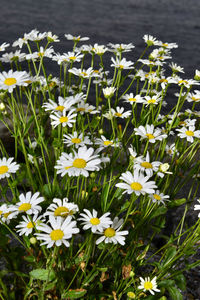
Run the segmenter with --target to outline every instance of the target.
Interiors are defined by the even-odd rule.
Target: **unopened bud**
[[[30,239],[30,243],[33,244],[33,245],[37,243],[37,239],[35,237],[31,237]]]

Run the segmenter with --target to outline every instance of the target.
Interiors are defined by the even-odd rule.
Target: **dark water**
[[[71,45],[64,37],[65,32],[75,35],[87,36],[91,38],[89,42],[92,44],[96,42],[100,44],[106,44],[110,42],[117,43],[128,43],[132,42],[136,47],[134,51],[137,58],[144,46],[142,38],[144,34],[151,34],[165,42],[177,42],[180,48],[173,50],[173,61],[184,67],[186,72],[185,77],[193,77],[194,70],[200,68],[200,58],[199,54],[200,44],[200,25],[199,21],[200,7],[200,0],[31,0],[0,0],[0,18],[1,26],[0,43],[14,41],[24,33],[36,28],[41,32],[46,31],[51,31],[59,36],[61,40],[61,44],[55,46],[56,50],[61,52],[68,49]]]

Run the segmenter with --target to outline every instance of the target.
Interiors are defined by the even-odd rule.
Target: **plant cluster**
[[[177,47],[177,43],[164,43],[149,35],[143,37],[146,46],[141,56],[134,61],[125,59],[125,54],[132,58],[133,44],[79,45],[90,38],[65,34],[66,40],[73,42],[73,50],[61,54],[55,51],[52,44],[59,43],[59,37],[49,32],[41,33],[35,29],[12,43],[13,52],[3,53],[0,58],[0,117],[3,133],[0,142],[0,187],[1,191],[0,214],[0,248],[1,254],[0,299],[162,299],[183,299],[182,292],[186,287],[184,271],[199,265],[200,261],[191,263],[189,259],[198,249],[200,227],[198,217],[195,223],[189,226],[185,221],[190,207],[200,211],[198,196],[199,180],[200,114],[197,109],[200,101],[200,73],[197,69],[193,80],[180,77],[185,71],[174,62],[168,64],[172,49]],[[176,210],[181,205],[183,209],[177,225],[170,232],[167,221],[170,211]],[[59,65],[59,71],[56,77],[48,73],[48,63]],[[4,52],[11,45],[4,43],[0,46],[0,51]],[[170,96],[175,99],[172,108],[168,108]],[[170,90],[171,86],[176,91],[174,95]]]

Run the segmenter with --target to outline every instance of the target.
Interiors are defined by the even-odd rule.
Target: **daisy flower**
[[[135,133],[135,135],[140,135],[142,139],[148,139],[150,143],[154,143],[158,140],[162,141],[163,139],[167,137],[167,135],[166,134],[162,134],[162,130],[158,128],[155,129],[153,124],[149,125],[148,123],[145,128],[143,125],[142,127],[142,125],[137,128],[134,129]]]
[[[123,52],[128,52],[132,50],[132,49],[136,47],[131,43],[127,44],[117,44],[109,43],[108,46],[109,46],[113,49],[108,50],[117,54],[121,54]]]
[[[29,215],[34,214],[34,215],[39,213],[42,209],[38,204],[44,201],[45,200],[44,197],[39,197],[40,192],[37,192],[32,195],[32,192],[30,191],[25,194],[20,194],[19,197],[19,202],[18,202],[11,208],[12,212],[10,215],[12,217],[16,216],[20,213],[25,213]]]
[[[115,217],[111,225],[105,229],[104,228],[103,235],[95,241],[97,245],[102,242],[109,243],[117,244],[118,243],[122,245],[125,245],[125,239],[124,235],[128,235],[129,232],[127,231],[120,231],[121,228],[123,224],[123,219],[118,220],[120,219],[117,217]]]
[[[51,33],[53,32],[47,32],[46,37],[48,41],[48,42],[52,43],[53,42],[60,42],[60,41],[57,35],[53,34]]]
[[[53,203],[48,206],[47,210],[44,214],[44,216],[50,216],[66,218],[67,217],[70,215],[74,215],[79,210],[77,205],[71,202],[68,202],[68,198],[63,198],[63,200],[56,198],[54,198],[53,201]]]
[[[111,109],[111,113],[114,117],[123,118],[121,119],[127,118],[131,115],[132,111],[130,110],[124,112],[124,107],[118,107],[117,105],[116,110],[112,108]]]
[[[169,201],[168,198],[169,200],[169,196],[167,195],[165,195],[158,190],[156,190],[154,194],[149,195],[149,196],[151,199],[153,203],[162,204],[160,203],[165,204],[165,201]]]
[[[41,226],[39,226],[39,230],[43,232],[44,233],[35,233],[37,240],[41,240],[45,241],[40,244],[43,245],[47,245],[47,248],[51,248],[53,245],[60,246],[63,244],[67,247],[71,246],[69,245],[71,244],[67,241],[73,236],[71,235],[76,234],[80,231],[79,230],[76,226],[76,221],[72,221],[72,216],[68,216],[65,220],[61,217],[54,218],[56,217],[50,215],[49,220],[50,226],[45,224]]]
[[[140,173],[136,170],[132,175],[130,171],[127,171],[120,176],[120,179],[124,181],[126,183],[119,183],[115,186],[125,190],[123,193],[124,194],[125,193],[132,194],[133,192],[138,196],[142,194],[143,195],[147,194],[151,194],[155,193],[155,188],[157,188],[155,181],[147,181],[149,180],[149,176],[145,176],[141,173]]]
[[[168,163],[163,163],[165,164],[160,163],[160,164],[157,175],[162,178],[163,178],[165,174],[173,174],[173,173],[168,171],[169,167],[170,167]]]
[[[195,80],[191,79],[182,79],[178,77],[179,78],[175,78],[177,79],[177,83],[179,86],[183,86],[187,88],[193,87],[191,86],[193,85],[200,85],[200,83]]]
[[[17,71],[9,70],[8,72],[2,71],[4,72],[0,73],[0,89],[7,90],[8,90],[9,93],[12,93],[14,88],[16,88],[16,86],[28,86],[29,76],[25,71]]]
[[[149,151],[148,153],[147,151],[146,158],[143,158],[142,156],[135,158],[134,163],[134,170],[138,171],[145,173],[146,173],[146,175],[150,177],[153,176],[153,172],[159,171],[158,170],[160,164],[161,163],[157,161],[151,162],[150,161]]]
[[[170,146],[168,145],[167,144],[165,150],[168,155],[172,157],[175,153],[178,155],[179,155],[179,153],[176,148],[175,143],[171,144]]]
[[[196,103],[200,102],[200,91],[198,90],[194,90],[194,92],[190,93],[188,93],[188,97],[187,95],[186,99],[188,102],[192,102]]]
[[[151,35],[149,35],[145,34],[143,37],[143,38],[145,42],[148,46],[159,45],[160,41],[159,41]]]
[[[103,88],[103,93],[105,98],[110,98],[114,95],[116,88],[112,87],[105,87],[107,88]]]
[[[105,136],[101,135],[101,138],[97,138],[95,141],[95,145],[99,145],[100,147],[100,148],[104,149],[102,148],[106,148],[110,146],[115,147],[115,146],[119,146],[120,145],[118,142],[118,144],[112,140],[107,139]]]
[[[97,76],[97,74],[94,74],[94,71],[92,67],[88,68],[87,70],[85,69],[81,69],[73,68],[68,70],[68,72],[69,72],[75,75],[85,79],[89,79],[91,77]]]
[[[126,102],[132,105],[132,104],[137,103],[143,103],[143,98],[139,95],[135,95],[135,97],[133,93],[129,93],[131,94],[126,94],[121,98],[125,100],[123,101]]]
[[[174,77],[169,77],[165,78],[164,76],[160,78],[159,81],[160,84],[162,89],[165,89],[166,86],[171,83],[175,83],[173,84],[177,83],[176,79],[172,78]]]
[[[101,159],[99,159],[99,155],[93,155],[94,153],[94,149],[92,148],[87,149],[87,148],[88,147],[84,146],[79,148],[77,153],[74,149],[73,153],[68,154],[63,152],[61,156],[57,161],[57,165],[55,167],[57,170],[57,174],[61,174],[61,176],[63,176],[67,174],[70,176],[77,176],[82,175],[86,177],[90,176],[88,171],[93,171],[97,170],[97,172],[100,168]]]
[[[156,294],[153,292],[159,292],[161,291],[157,288],[156,277],[157,279],[156,275],[151,281],[150,278],[151,277],[145,277],[144,280],[141,276],[140,279],[140,286],[139,284],[138,289],[141,289],[145,291],[145,292],[148,291],[153,295]]]
[[[20,50],[16,50],[18,51],[3,54],[1,58],[0,59],[3,62],[8,63],[12,63],[13,61],[17,61],[21,62],[25,60],[26,58],[26,53],[21,53],[21,51]]]
[[[57,103],[50,99],[49,100],[48,98],[49,102],[45,102],[42,106],[45,110],[45,111],[60,112],[62,113],[64,109],[67,111],[75,104],[75,101],[71,99],[71,100],[66,99],[68,98],[64,98],[60,96],[58,98],[58,103]]]
[[[4,41],[4,43],[0,45],[0,52],[5,51],[6,48],[10,46],[10,44],[9,43],[5,43]]]
[[[83,102],[85,101],[80,101],[77,106],[76,111],[77,113],[82,115],[86,113],[94,114],[99,113],[99,110],[96,110],[96,107],[92,105],[88,105],[90,104]]]
[[[184,71],[184,68],[180,66],[179,66],[175,63],[171,62],[169,65],[169,66],[172,70],[174,73],[178,73],[178,72],[182,73],[186,73]]]
[[[43,57],[53,58],[52,57],[52,55],[54,51],[52,47],[45,49],[42,47],[41,46],[38,52],[36,52],[29,54],[26,55],[26,59],[28,60],[33,59],[31,60],[39,59]]]
[[[64,109],[62,112],[62,116],[60,113],[56,112],[55,113],[50,115],[51,121],[52,119],[51,124],[54,128],[61,124],[62,126],[63,127],[67,127],[65,126],[72,127],[73,125],[76,121],[75,119],[77,115],[78,114],[74,113],[75,109],[73,109],[67,113],[68,112]]]
[[[178,135],[179,136],[181,137],[179,138],[186,138],[188,142],[194,143],[193,142],[195,137],[198,138],[200,138],[200,130],[195,130],[195,126],[191,125],[191,126],[188,127],[190,128],[182,127],[181,129],[177,129],[175,130],[179,132]]]
[[[75,132],[72,133],[74,134],[63,135],[64,139],[63,140],[64,143],[69,147],[73,145],[74,145],[76,149],[77,148],[81,146],[88,145],[92,144],[92,143],[88,136],[84,136],[83,138],[83,133],[79,134],[75,131]]]
[[[112,56],[111,61],[114,63],[110,65],[112,66],[110,67],[114,67],[122,70],[123,69],[133,69],[133,65],[134,63],[130,61],[128,61],[124,58],[122,59],[118,59],[120,58],[116,57],[116,61]]]
[[[13,219],[10,216],[10,215],[12,212],[13,205],[8,205],[4,203],[4,205],[3,203],[0,207],[0,222],[6,223],[9,224],[11,219]]]
[[[76,42],[89,40],[89,37],[81,37],[80,35],[78,36],[74,36],[70,34],[65,34],[66,39],[68,40],[72,40]]]
[[[47,32],[40,33],[38,30],[34,30],[30,32],[29,35],[29,39],[30,41],[39,42],[43,40],[47,37]]]
[[[200,199],[197,199],[197,200],[199,204],[195,205],[194,206],[194,210],[200,210]],[[198,215],[199,219],[200,217],[200,212]]]
[[[110,226],[113,222],[111,221],[110,217],[108,217],[110,214],[110,212],[108,212],[104,214],[99,218],[97,216],[97,212],[94,208],[92,212],[92,214],[89,210],[85,209],[84,210],[85,213],[81,213],[80,215],[82,217],[78,219],[78,220],[82,221],[83,229],[86,230],[90,228],[93,233],[97,232],[95,231],[103,232],[104,228],[106,228]]]
[[[65,63],[80,62],[83,57],[83,56],[84,55],[79,52],[76,53],[72,52],[67,52],[69,53],[64,53],[61,55],[59,55],[59,54],[52,58],[52,60],[55,60],[59,63],[57,64]]]
[[[43,218],[43,216],[38,217],[37,215],[34,215],[33,218],[30,218],[30,216],[22,216],[23,220],[23,221],[20,222],[19,225],[16,226],[16,228],[20,228],[16,231],[18,232],[20,236],[23,235],[27,236],[32,233],[34,228],[37,230],[39,230],[39,226],[43,225],[41,223],[45,222],[45,220],[41,218]]]
[[[92,49],[92,53],[93,52],[98,55],[102,55],[109,49],[103,45],[99,45],[96,43],[95,43]]]
[[[0,179],[2,179],[6,177],[9,178],[11,173],[16,173],[20,166],[21,165],[19,165],[15,162],[13,162],[13,159],[15,158],[8,158],[8,159],[4,157],[1,159],[0,160]]]
[[[159,93],[158,95],[153,95],[152,97],[150,96],[144,96],[144,100],[142,102],[146,107],[152,104],[155,105],[156,105],[161,101],[162,97],[161,98]]]

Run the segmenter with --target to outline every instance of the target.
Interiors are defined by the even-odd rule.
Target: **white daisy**
[[[87,149],[87,148],[88,147],[84,146],[79,148],[77,153],[74,149],[73,153],[68,154],[63,152],[61,156],[57,161],[57,165],[55,167],[57,170],[57,174],[61,174],[61,176],[63,176],[67,174],[70,176],[77,176],[82,175],[86,177],[90,176],[88,171],[93,171],[97,170],[97,172],[100,168],[101,158],[100,160],[99,155],[93,155],[94,153],[94,149],[92,148]]]
[[[48,42],[52,43],[53,42],[60,42],[60,41],[57,35],[53,34],[51,33],[53,32],[47,32],[46,37],[48,41]]]
[[[148,46],[159,45],[160,43],[160,41],[159,41],[151,35],[149,35],[145,34],[143,37],[143,38],[145,42]]]
[[[97,75],[98,74],[94,74],[94,71],[92,67],[88,68],[87,70],[85,69],[81,69],[73,68],[68,70],[68,72],[69,72],[75,75],[85,79],[89,79],[91,77],[96,77]]]
[[[25,71],[15,71],[9,70],[8,72],[2,71],[4,72],[0,73],[0,89],[7,90],[8,90],[9,93],[12,93],[14,88],[16,88],[16,86],[28,86],[29,76]]]
[[[4,157],[1,159],[0,160],[0,179],[2,179],[6,177],[10,177],[11,173],[16,173],[20,166],[21,165],[19,165],[15,162],[13,162],[13,159],[15,158],[8,158],[8,159]]]
[[[172,157],[174,154],[175,152],[177,156],[178,154],[179,156],[179,153],[176,148],[175,143],[171,144],[170,146],[168,145],[167,144],[165,150],[168,155]]]
[[[186,98],[187,101],[190,102],[196,103],[200,102],[200,91],[198,90],[194,90],[194,92],[188,93],[187,97]]]
[[[140,279],[140,286],[139,284],[138,289],[141,289],[145,291],[145,292],[148,291],[153,295],[156,294],[153,292],[159,292],[161,291],[157,288],[156,277],[157,279],[156,275],[151,281],[150,278],[151,277],[145,277],[144,280],[141,276]]]
[[[180,136],[180,138],[186,138],[188,142],[194,143],[193,142],[195,137],[198,138],[200,138],[200,130],[195,130],[195,126],[191,125],[190,127],[189,125],[189,128],[183,127],[180,129],[176,129],[176,131],[180,132],[176,135]]]
[[[161,101],[162,97],[161,98],[159,93],[158,95],[148,96],[144,96],[144,98],[142,102],[146,107],[150,105],[156,105]]]
[[[31,219],[30,216],[22,216],[23,220],[23,221],[20,222],[19,225],[16,226],[16,228],[20,228],[16,231],[18,232],[20,236],[23,235],[27,236],[32,233],[34,228],[37,230],[39,230],[39,226],[43,225],[41,223],[45,222],[45,220],[41,218],[43,218],[43,216],[40,216],[34,215]]]
[[[62,113],[62,116],[60,113],[56,112],[55,113],[50,115],[51,121],[52,119],[51,124],[54,128],[59,125],[60,125],[61,123],[62,127],[67,127],[65,126],[71,127],[74,125],[72,124],[76,122],[76,119],[75,119],[77,115],[78,114],[74,113],[75,109],[73,109],[67,113],[68,112],[64,109]]]
[[[113,96],[116,89],[117,88],[111,87],[105,87],[107,88],[103,88],[103,93],[105,98],[111,98]]]
[[[112,56],[111,61],[114,63],[110,65],[112,66],[110,67],[114,66],[113,67],[123,70],[124,69],[133,69],[133,67],[134,63],[130,61],[128,61],[124,58],[120,59],[117,57],[116,56],[116,61]]]
[[[92,144],[92,143],[88,136],[84,136],[83,138],[83,133],[81,133],[78,135],[77,131],[73,132],[73,134],[63,135],[64,139],[63,140],[64,143],[69,147],[73,145],[74,145],[76,149],[77,148],[81,146],[88,145]]]
[[[135,103],[143,103],[143,98],[139,95],[135,95],[135,97],[133,93],[129,93],[131,94],[126,94],[121,98],[125,100],[124,101],[132,105]]]
[[[67,39],[68,40],[72,40],[76,42],[89,40],[89,37],[81,37],[80,35],[76,36],[74,36],[70,34],[65,34],[65,36]]]
[[[78,220],[82,221],[83,229],[86,230],[90,228],[93,233],[97,232],[95,231],[103,232],[104,228],[106,228],[110,226],[113,222],[111,221],[110,217],[108,217],[110,214],[110,212],[108,212],[104,214],[99,218],[97,216],[97,212],[94,208],[92,212],[92,214],[89,210],[85,209],[84,210],[85,213],[81,213],[80,215],[82,217],[78,219]]]
[[[97,138],[94,143],[96,144],[94,145],[98,145],[102,148],[106,148],[110,146],[115,147],[116,145],[119,146],[119,143],[117,143],[112,140],[107,139],[105,136],[101,135],[101,138]]]
[[[97,245],[102,242],[109,243],[117,244],[118,243],[122,245],[125,245],[125,239],[124,235],[128,235],[129,232],[127,231],[120,231],[121,228],[123,224],[123,219],[118,220],[120,219],[117,217],[115,217],[112,223],[113,224],[105,229],[104,228],[103,235],[95,241]]]
[[[148,150],[145,158],[141,156],[136,158],[135,157],[134,164],[134,170],[138,171],[145,173],[146,173],[146,175],[150,177],[154,175],[152,174],[157,171],[159,171],[158,170],[160,163],[159,161],[150,162],[150,156]]]
[[[92,48],[92,52],[93,52],[98,55],[102,55],[109,49],[103,45],[98,45],[96,42]]]
[[[41,231],[45,233],[35,233],[36,239],[45,241],[40,244],[43,245],[47,245],[47,249],[48,248],[52,247],[55,243],[56,246],[60,246],[63,244],[67,247],[71,246],[69,245],[71,244],[67,241],[73,236],[71,235],[75,234],[79,232],[79,230],[76,226],[76,221],[72,221],[72,217],[70,216],[69,216],[65,219],[61,218],[63,217],[58,217],[56,218],[50,215],[49,220],[50,226],[49,226],[45,224],[39,227],[40,232]]]
[[[0,207],[0,222],[1,222],[9,224],[11,219],[14,217],[11,218],[10,215],[12,212],[13,205],[8,205],[4,203],[4,205],[3,203]]]
[[[75,104],[75,100],[74,102],[71,98],[71,100],[66,99],[68,98],[64,98],[60,96],[58,97],[58,101],[57,103],[50,99],[49,100],[48,98],[49,102],[45,102],[42,106],[45,110],[45,111],[60,112],[62,113],[64,109],[67,111]]]
[[[11,208],[12,212],[10,215],[10,217],[12,217],[17,215],[20,213],[25,213],[29,215],[34,214],[34,215],[39,213],[42,209],[38,204],[44,201],[45,200],[44,197],[39,197],[40,192],[37,192],[32,195],[32,192],[30,191],[25,194],[20,194],[19,197],[19,202],[18,202]]]
[[[148,123],[145,128],[143,125],[142,127],[142,125],[137,128],[134,129],[135,133],[135,135],[139,135],[144,139],[148,139],[150,143],[154,143],[158,140],[162,141],[163,139],[167,137],[167,135],[166,134],[162,134],[162,130],[158,128],[155,129],[153,124],[149,125]]]
[[[169,65],[169,66],[172,70],[174,73],[180,72],[181,73],[185,73],[184,70],[184,68],[179,66],[175,63],[171,62]]]
[[[9,43],[5,43],[4,41],[4,43],[0,45],[0,52],[5,51],[6,48],[10,46],[10,44]]]
[[[15,61],[17,61],[21,62],[25,60],[26,58],[26,53],[21,53],[21,51],[20,50],[16,50],[18,51],[3,54],[1,58],[0,59],[3,62],[7,63],[11,63]]]
[[[54,197],[53,202],[49,207],[48,205],[47,210],[44,214],[44,216],[51,216],[51,215],[55,217],[60,217],[65,218],[71,215],[71,216],[75,214],[79,210],[77,205],[71,202],[68,202],[68,198],[63,198],[62,200]]]
[[[117,44],[109,43],[108,46],[109,46],[113,49],[108,50],[115,53],[116,54],[121,54],[123,52],[127,52],[131,51],[131,50],[136,47],[131,43],[127,44]]]
[[[126,190],[122,193],[126,193],[131,194],[134,192],[138,197],[141,193],[143,195],[147,194],[151,194],[155,193],[155,188],[157,188],[155,181],[147,181],[149,180],[149,176],[145,176],[137,171],[136,170],[132,175],[130,171],[125,171],[127,172],[123,173],[122,174],[120,177],[121,180],[125,181],[125,183],[119,183],[115,186]]]
[[[168,163],[164,163],[162,164],[161,162],[158,170],[157,175],[162,178],[166,175],[164,174],[173,174],[173,173],[168,171],[168,170],[170,166]]]
[[[169,200],[169,195],[165,195],[158,190],[156,190],[154,194],[149,195],[150,199],[151,197],[152,202],[159,204],[165,204],[165,201],[169,201],[168,198]]]
[[[26,59],[29,60],[31,59],[32,60],[40,59],[44,57],[52,58],[52,53],[53,55],[54,51],[52,47],[52,46],[49,48],[45,49],[42,47],[41,46],[38,52],[36,52],[29,54],[26,55]]]
[[[118,106],[117,105],[116,110],[112,108],[111,107],[111,112],[112,116],[119,118],[123,118],[121,119],[127,118],[131,115],[132,111],[130,110],[124,111],[124,107],[120,107]]]

